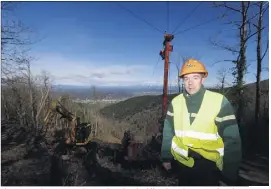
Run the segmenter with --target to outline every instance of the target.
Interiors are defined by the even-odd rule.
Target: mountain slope
[[[107,106],[100,111],[102,115],[114,118],[120,120],[127,119],[127,118],[142,112],[142,111],[156,109],[161,109],[162,107],[162,95],[153,95],[151,96],[144,96],[134,97],[118,103]],[[256,85],[255,83],[251,83],[246,85],[244,90],[245,96],[250,102],[250,108],[254,110],[255,102],[255,95]],[[263,105],[268,104],[269,100],[268,99],[268,95],[269,87],[269,80],[265,80],[260,82],[260,84],[263,90],[263,92],[262,101]],[[235,100],[230,87],[227,91],[229,90],[229,91],[226,95],[227,98],[231,101]],[[176,96],[178,94],[169,94],[168,99],[169,103],[172,99],[172,98]],[[219,90],[212,89],[210,90],[217,91]],[[159,116],[159,112],[158,115],[159,117],[161,114],[161,112]]]

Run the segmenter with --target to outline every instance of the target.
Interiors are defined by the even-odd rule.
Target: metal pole
[[[170,42],[173,40],[174,36],[170,34],[165,34],[164,36],[164,40],[163,44],[164,46],[164,50],[159,52],[162,58],[164,61],[164,76],[163,93],[163,101],[162,114],[162,118],[164,118],[166,114],[168,101],[168,94],[167,96],[168,88],[168,76],[169,60],[170,52],[174,51],[173,50],[173,47]]]

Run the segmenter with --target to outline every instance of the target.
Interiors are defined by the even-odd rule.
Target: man
[[[163,130],[163,138],[161,152],[161,158],[164,168],[168,170],[175,169],[178,175],[178,185],[189,186],[193,185],[202,186],[218,186],[220,178],[228,185],[235,185],[238,177],[238,171],[241,160],[241,141],[238,127],[232,106],[226,97],[218,93],[210,91],[204,88],[203,84],[208,74],[203,64],[197,60],[193,59],[189,59],[182,67],[180,75],[184,82],[185,92],[174,97],[168,108]]]

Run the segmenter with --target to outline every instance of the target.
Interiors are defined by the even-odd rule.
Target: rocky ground
[[[1,168],[1,182],[3,186],[86,186],[173,186],[177,184],[177,181],[173,175],[166,174],[155,162],[153,165],[148,162],[131,162],[132,166],[127,166],[126,170],[112,161],[114,154],[114,148],[117,149],[119,145],[106,145],[98,143],[92,144],[100,150],[103,149],[103,153],[97,153],[91,145],[86,148],[80,147],[68,147],[63,144],[52,137],[42,138],[34,138],[25,128],[13,123],[2,122],[1,125]],[[245,186],[254,185],[269,185],[269,163],[268,158],[257,156],[249,160],[244,160],[240,170],[240,183]],[[148,165],[142,167],[141,164]]]

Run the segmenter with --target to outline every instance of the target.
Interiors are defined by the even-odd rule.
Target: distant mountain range
[[[146,86],[142,85],[130,86],[95,86],[95,90],[90,86],[84,86],[62,85],[54,85],[53,88],[53,93],[57,94],[58,95],[69,94],[72,98],[79,99],[92,99],[94,95],[94,93],[96,94],[96,98],[107,99],[119,99],[128,98],[136,96],[147,95],[155,95],[162,94],[163,92],[163,86]],[[179,90],[178,89],[175,85],[174,87],[169,87],[169,93],[175,93]]]
[[[159,85],[154,85],[150,86],[146,85],[122,86],[95,86],[95,91],[92,86],[84,86],[64,85],[53,85],[53,93],[58,95],[69,94],[72,98],[77,99],[93,99],[94,93],[96,94],[96,99],[116,99],[116,100],[120,99],[129,98],[137,96],[148,95],[159,95],[163,93],[163,86]],[[175,86],[169,86],[168,89],[168,94],[173,94],[178,92],[178,88],[175,84]],[[249,85],[253,83],[248,84]]]

